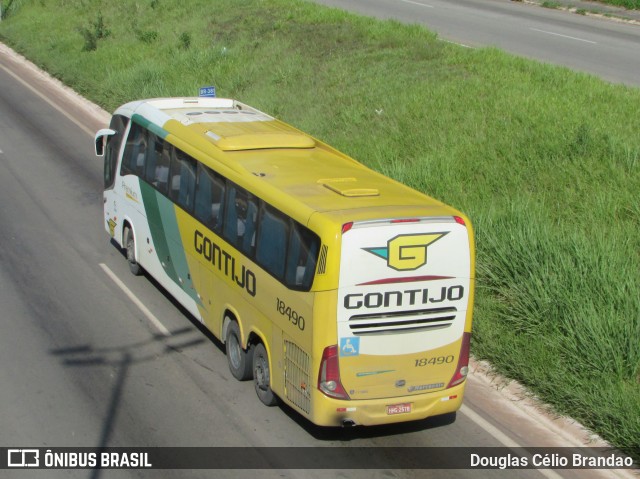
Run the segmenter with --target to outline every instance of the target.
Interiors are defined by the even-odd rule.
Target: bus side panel
[[[198,305],[199,301],[195,292],[191,287],[191,279],[194,268],[188,261],[179,234],[177,215],[177,209],[171,201],[156,191],[153,187],[136,177],[129,175],[138,185],[129,187],[129,196],[137,197],[143,213],[137,218],[132,220],[136,237],[138,256],[138,261],[145,270],[153,277],[193,315],[201,321],[202,316]]]
[[[181,241],[192,271],[198,267],[200,272],[192,276],[195,296],[199,298],[205,324],[221,340],[224,315],[230,311],[240,325],[244,346],[252,333],[255,341],[263,342],[268,352],[271,366],[271,388],[283,400],[306,414],[309,408],[300,398],[311,392],[309,378],[314,376],[311,367],[311,344],[313,328],[313,292],[291,291],[226,241],[185,212],[178,216]]]

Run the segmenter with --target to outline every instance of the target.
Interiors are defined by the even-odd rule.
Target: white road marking
[[[402,2],[415,5],[424,7],[429,8],[435,8],[434,6],[417,2],[409,0],[399,0]]]
[[[72,122],[77,126],[83,131],[87,133],[92,137],[95,135],[95,132],[89,129],[83,124],[68,113],[61,107],[55,103],[51,101],[48,97],[26,82],[21,78],[4,66],[0,64],[0,68],[2,68],[6,73],[10,75],[38,96]]]
[[[466,416],[507,448],[525,448],[523,446],[509,437],[492,424],[467,406],[463,404],[460,409],[460,412]],[[549,469],[538,469],[537,472],[549,479],[562,479],[562,476],[554,471]]]
[[[542,30],[535,28],[530,28],[530,30],[546,34],[560,37],[592,44],[597,44],[597,42],[576,37],[574,37],[558,33]]]
[[[113,272],[108,266],[103,263],[98,264],[110,278],[129,298],[141,311],[154,326],[165,336],[171,336],[170,332],[153,314],[131,291]]]

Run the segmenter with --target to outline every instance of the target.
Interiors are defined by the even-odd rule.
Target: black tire
[[[226,354],[229,368],[233,376],[240,381],[252,379],[253,375],[252,363],[253,355],[253,348],[249,347],[246,351],[241,348],[241,337],[239,327],[236,321],[231,321],[227,329],[225,340]]]
[[[264,345],[260,343],[255,348],[253,359],[253,373],[255,390],[261,402],[270,407],[278,404],[278,399],[271,389],[270,384],[270,376],[269,359]]]
[[[131,228],[126,226],[125,233],[125,249],[130,271],[133,275],[138,276],[142,274],[142,267],[137,263],[135,255],[135,239]]]

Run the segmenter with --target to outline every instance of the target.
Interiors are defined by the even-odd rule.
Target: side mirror
[[[107,129],[102,129],[97,132],[95,136],[95,149],[96,155],[100,157],[104,155],[104,147],[105,143],[104,139],[116,134],[116,131],[106,128]]]

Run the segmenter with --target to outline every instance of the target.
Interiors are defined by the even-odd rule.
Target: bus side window
[[[256,258],[257,262],[273,275],[280,279],[284,279],[287,244],[289,233],[289,221],[284,215],[277,210],[263,203],[261,210],[260,216],[256,249]]]
[[[196,161],[180,150],[174,147],[170,170],[170,186],[169,197],[180,206],[187,211],[192,211],[195,197],[195,182]]]
[[[253,256],[253,250],[255,246],[255,232],[258,207],[256,198],[245,190],[229,182],[226,199],[227,209],[226,207],[223,235],[230,243],[250,256]]]
[[[132,123],[125,147],[121,169],[121,175],[132,174],[142,177],[144,172],[144,164],[147,146],[146,129],[136,123]]]
[[[258,204],[256,200],[252,195],[248,195],[246,202],[246,213],[243,219],[245,227],[244,235],[242,237],[242,241],[240,245],[241,250],[250,257],[252,257],[256,242],[256,230],[258,211]]]
[[[320,241],[316,235],[306,228],[299,224],[294,222],[294,226],[291,230],[291,234],[287,256],[286,276],[285,281],[287,286],[297,289],[302,289],[306,290],[310,289],[316,265]]]
[[[144,177],[147,182],[153,184],[156,180],[156,168],[157,168],[159,159],[162,153],[163,145],[164,141],[156,135],[148,131],[147,159],[146,157]]]
[[[219,230],[222,224],[222,216],[224,209],[224,193],[225,187],[224,182],[220,177],[207,167],[198,163],[195,205],[195,216],[212,230]]]
[[[165,141],[163,144],[162,150],[160,155],[157,159],[157,164],[155,168],[154,177],[152,184],[156,187],[158,191],[164,194],[167,194],[168,188],[169,168],[171,156],[171,145]]]

